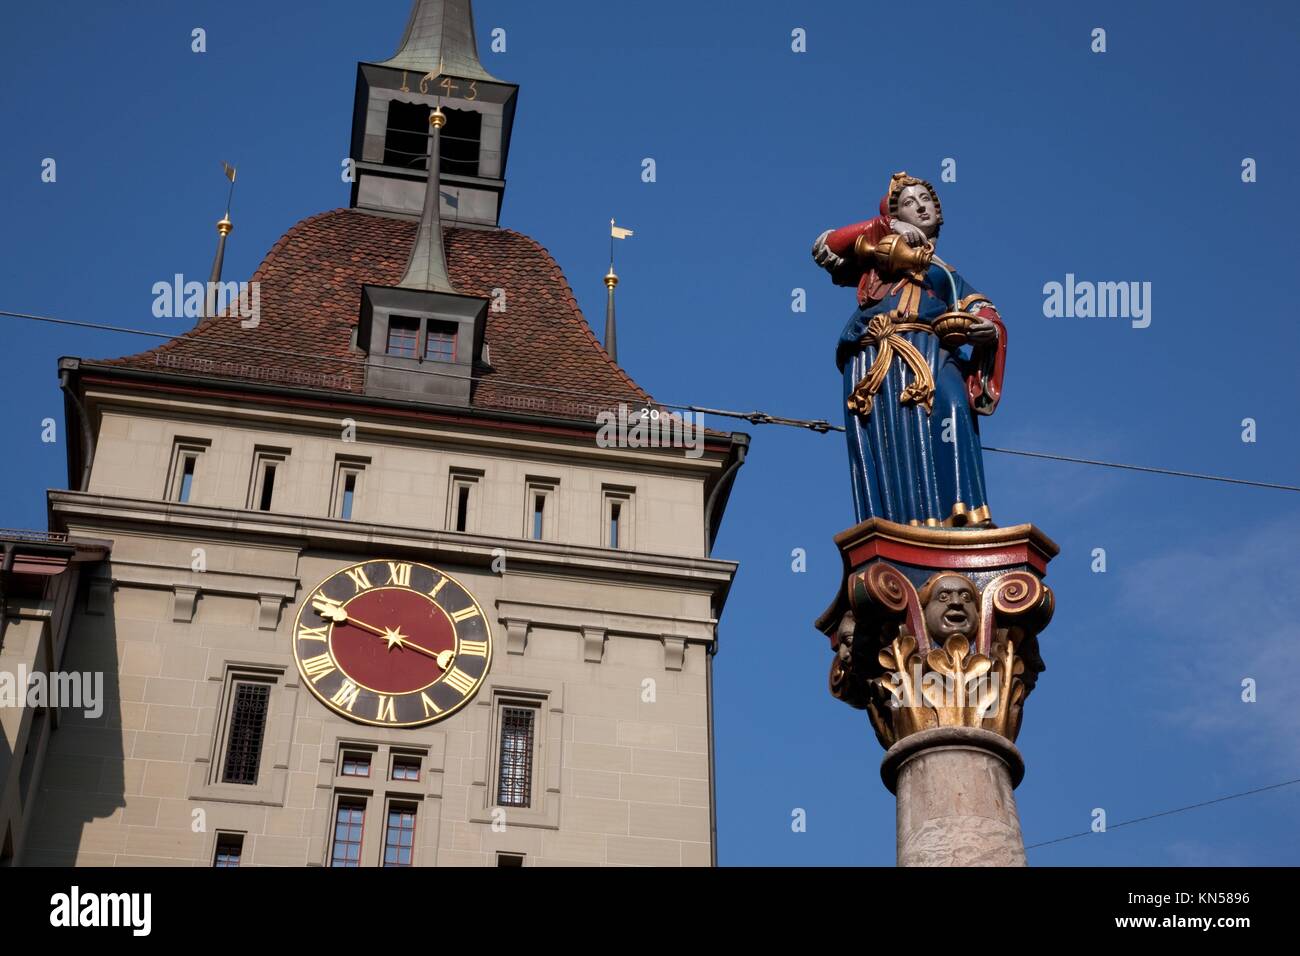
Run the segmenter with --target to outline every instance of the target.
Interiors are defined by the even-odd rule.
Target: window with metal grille
[[[213,866],[217,868],[236,868],[240,866],[242,854],[243,834],[219,834],[218,836]]]
[[[501,732],[497,803],[502,806],[527,807],[531,806],[531,779],[535,718],[536,711],[530,707],[504,706],[501,711]]]
[[[412,805],[392,805],[389,809],[386,834],[383,866],[412,866],[413,842],[415,828],[416,808]]]
[[[336,811],[335,830],[330,867],[360,867],[361,850],[365,811],[365,801],[353,800],[340,800]]]
[[[415,358],[417,354],[417,344],[419,333],[419,320],[415,318],[397,317],[391,317],[389,321],[387,355],[409,358]]]
[[[228,725],[226,755],[221,782],[239,784],[256,785],[269,702],[270,685],[262,683],[236,682],[233,687],[233,696]]]
[[[425,359],[448,362],[454,362],[456,357],[456,325],[449,323],[434,322],[430,321],[428,328],[425,352]]]

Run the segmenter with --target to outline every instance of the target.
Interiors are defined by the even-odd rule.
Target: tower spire
[[[470,80],[499,81],[484,69],[479,60],[470,0],[415,0],[396,54],[378,65],[424,74],[437,70],[448,75]]]
[[[607,297],[606,320],[604,346],[611,359],[617,362],[617,346],[615,312],[615,288],[620,278],[615,273],[613,263],[611,259],[610,268],[604,279],[608,292]]]
[[[617,343],[615,313],[615,289],[619,280],[614,268],[614,240],[630,238],[634,233],[631,229],[616,226],[615,221],[612,217],[610,223],[610,268],[604,279],[608,292],[606,314],[606,324],[604,346],[610,358],[617,362]]]
[[[446,265],[440,217],[440,132],[447,119],[439,103],[430,114],[429,123],[432,130],[426,187],[422,212],[416,237],[404,275],[399,283],[399,287],[453,293]]]
[[[216,312],[217,286],[221,280],[227,236],[233,231],[233,224],[230,217],[230,210],[236,173],[236,168],[222,161],[223,172],[230,181],[225,214],[216,224],[219,238],[206,292],[204,317],[212,317]]]

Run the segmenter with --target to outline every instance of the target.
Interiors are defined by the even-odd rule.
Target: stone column
[[[1027,866],[1013,789],[1023,777],[1024,765],[1019,750],[1002,736],[979,728],[963,727],[939,727],[905,737],[887,751],[880,769],[885,786],[897,796],[897,864],[901,866]]]

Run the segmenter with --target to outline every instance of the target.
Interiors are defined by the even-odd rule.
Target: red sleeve
[[[977,414],[992,415],[1001,397],[1007,349],[1007,332],[1005,324],[992,306],[987,306],[974,313],[980,318],[992,321],[999,331],[996,346],[977,347],[972,357],[973,370],[967,377],[967,390],[971,407]]]
[[[853,248],[858,237],[865,234],[869,236],[872,243],[876,243],[891,231],[888,219],[882,215],[869,220],[835,230],[827,238],[827,244],[831,251],[842,257],[848,258],[853,256]]]
[[[844,259],[844,264],[831,274],[834,284],[846,286],[857,285],[859,290],[859,302],[865,302],[878,296],[874,294],[881,282],[873,268],[864,269],[853,249],[859,236],[867,235],[872,243],[878,242],[892,231],[888,217],[878,216],[871,219],[835,230],[827,237],[826,244],[831,251]]]

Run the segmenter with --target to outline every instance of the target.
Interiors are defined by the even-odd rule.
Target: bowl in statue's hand
[[[958,348],[969,341],[968,335],[970,328],[976,323],[976,317],[964,312],[945,312],[934,320],[932,325],[934,332],[939,338],[942,346],[950,350]]]

